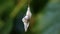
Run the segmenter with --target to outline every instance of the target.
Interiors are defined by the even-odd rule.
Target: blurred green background
[[[28,31],[25,33],[24,34],[60,34],[60,0],[30,0],[30,6],[32,14],[32,17],[30,25]],[[14,23],[14,19],[16,19],[20,12],[22,14],[26,13],[28,4],[28,0],[0,0],[0,34],[11,34],[11,32],[13,28],[14,25],[15,27]],[[23,33],[23,31],[21,32]],[[21,16],[21,15],[20,14],[20,16]],[[12,32],[12,34],[13,34],[13,33]],[[17,34],[18,34],[18,33],[17,32]],[[20,34],[20,33],[19,32],[19,34]]]

